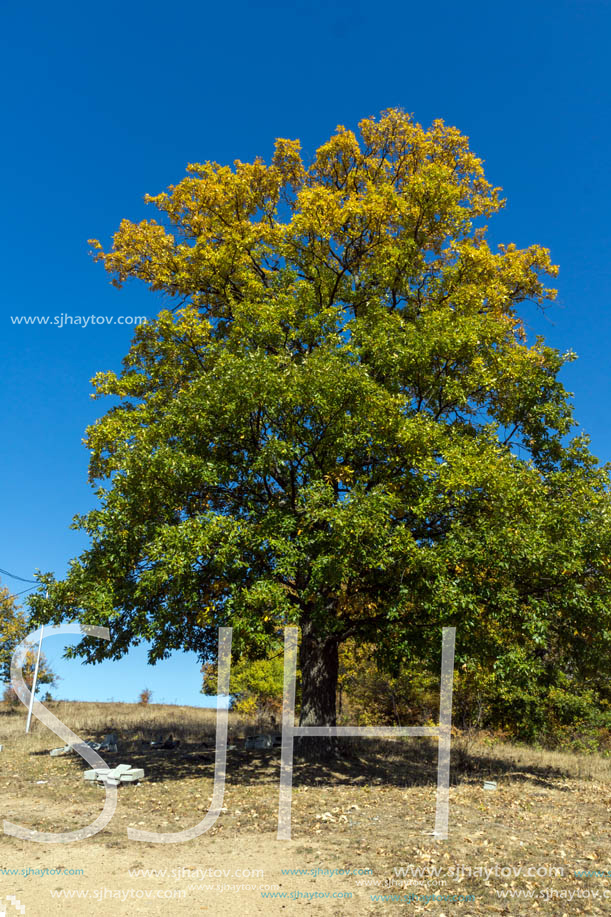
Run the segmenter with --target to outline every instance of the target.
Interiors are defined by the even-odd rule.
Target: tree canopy
[[[609,652],[609,471],[591,455],[585,435],[569,437],[575,425],[569,396],[558,375],[573,356],[527,338],[519,304],[551,302],[556,292],[547,285],[557,272],[545,247],[489,246],[486,223],[504,204],[463,134],[437,120],[426,130],[398,109],[361,121],[358,133],[342,127],[305,162],[297,140],[278,139],[271,161],[189,164],[186,177],[166,192],[146,198],[159,216],[137,223],[123,220],[108,251],[95,240],[96,256],[118,285],[136,278],[165,296],[168,308],[137,330],[121,372],[100,372],[94,379],[95,393],[117,401],[87,432],[91,481],[98,485],[99,507],[74,521],[92,540],[61,582],[48,575],[49,597],[31,600],[39,621],[74,619],[111,626],[111,644],[84,639],[76,651],[89,661],[122,654],[138,640],[151,640],[151,662],[178,648],[196,650],[205,662],[215,651],[217,626],[234,627],[234,654],[261,659],[286,623],[300,625],[301,723],[334,723],[339,644],[348,639],[375,644],[381,662],[390,668],[411,653],[431,667],[439,662],[441,625],[457,625],[457,665],[492,667],[513,679],[588,679],[602,690],[600,667]]]

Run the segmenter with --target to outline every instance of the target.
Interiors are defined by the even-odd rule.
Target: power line
[[[0,590],[0,601],[11,600],[9,599],[14,599],[26,593],[33,591],[35,587],[30,587],[24,590],[17,593],[4,596]]]
[[[0,568],[0,573],[13,579],[27,583],[32,583],[36,586],[40,586],[40,582],[24,578],[11,573],[3,568]],[[17,593],[5,596],[0,595],[0,599],[7,600],[16,598],[26,593],[33,591],[34,585]]]
[[[28,583],[32,583],[39,586],[39,581],[24,578],[17,575],[13,574],[6,570],[0,568],[0,573],[10,578],[18,580],[22,582]]]

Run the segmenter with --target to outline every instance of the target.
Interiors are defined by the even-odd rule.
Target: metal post
[[[34,673],[27,719],[26,724],[26,734],[29,732],[30,728],[37,681],[41,653],[41,649],[44,632],[44,625],[42,625],[41,630]],[[48,599],[48,588],[46,594],[46,599]]]

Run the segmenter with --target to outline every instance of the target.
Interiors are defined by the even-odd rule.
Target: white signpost
[[[27,719],[25,732],[28,733],[30,728],[34,701],[41,654],[41,650],[44,633],[44,625],[41,626],[40,637],[34,673]],[[48,600],[48,589],[45,596]]]

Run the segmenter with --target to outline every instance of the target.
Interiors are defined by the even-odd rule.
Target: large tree
[[[196,650],[204,661],[215,652],[218,625],[234,626],[234,653],[261,658],[287,623],[300,625],[301,724],[334,724],[339,645],[348,638],[373,643],[389,664],[410,647],[425,660],[439,660],[441,624],[458,626],[458,664],[493,664],[508,642],[531,656],[505,665],[563,666],[568,676],[592,677],[594,657],[608,651],[609,537],[608,473],[590,454],[584,436],[567,441],[573,422],[569,397],[557,375],[572,356],[527,339],[517,306],[554,299],[545,277],[557,274],[546,248],[488,245],[484,222],[504,205],[460,131],[437,120],[427,131],[398,109],[359,123],[360,137],[341,126],[305,165],[297,141],[278,139],[271,163],[190,164],[186,178],[149,201],[159,220],[123,221],[108,252],[96,241],[96,255],[119,286],[135,277],[174,302],[138,331],[120,373],[102,372],[93,379],[97,396],[113,396],[117,403],[87,431],[91,480],[98,483],[99,508],[74,521],[92,540],[61,583],[48,576],[49,598],[32,600],[39,620],[74,619],[111,626],[112,642],[84,640],[77,651],[88,661],[120,656],[139,640],[151,640],[151,662],[178,648]]]

